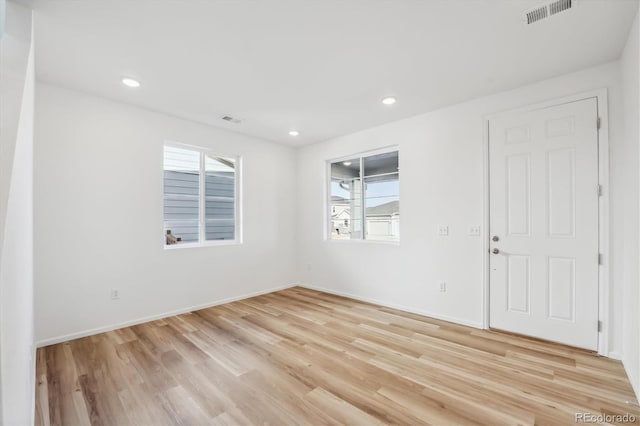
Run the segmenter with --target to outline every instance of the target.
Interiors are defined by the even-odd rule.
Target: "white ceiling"
[[[522,20],[522,11],[545,2],[541,0],[131,0],[35,0],[36,62],[38,79],[281,143],[301,146],[500,91],[619,58],[638,6],[637,0],[578,0],[576,8],[527,27]],[[137,89],[125,88],[120,82],[122,75],[138,78],[143,85]],[[381,105],[380,98],[395,94],[399,102],[391,107]],[[228,114],[243,120],[240,124],[225,123],[220,117]],[[301,132],[295,139],[287,134],[293,127]]]

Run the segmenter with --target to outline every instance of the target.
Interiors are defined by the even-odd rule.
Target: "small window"
[[[166,246],[183,245],[193,245],[238,240],[238,186],[239,158],[216,155],[203,149],[173,145],[164,145],[164,221],[165,242]]]
[[[399,241],[399,224],[400,220],[399,203],[399,155],[397,150],[368,155],[359,155],[337,161],[330,162],[329,236],[334,240],[358,240]]]

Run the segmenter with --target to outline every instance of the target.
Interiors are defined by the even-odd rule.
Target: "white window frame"
[[[343,243],[347,244],[354,243],[382,244],[393,245],[400,245],[401,235],[401,225],[397,240],[376,240],[366,239],[366,220],[364,220],[366,209],[364,202],[362,207],[363,213],[362,234],[362,238],[356,239],[335,239],[331,238],[332,223],[331,220],[331,164],[333,163],[351,160],[358,158],[360,162],[360,175],[361,185],[364,185],[363,166],[364,158],[371,156],[393,152],[398,152],[398,178],[400,181],[401,160],[400,145],[394,145],[356,153],[325,160],[325,186],[324,209],[324,240],[333,243]],[[364,187],[362,187],[361,191],[364,200]],[[400,194],[401,188],[397,197],[401,198]]]
[[[162,165],[161,169],[163,178],[161,179],[162,191],[162,206],[161,210],[162,216],[162,242],[164,249],[169,250],[200,247],[232,245],[242,244],[243,240],[242,233],[242,202],[241,198],[242,194],[242,156],[236,155],[223,154],[209,148],[193,145],[170,141],[165,141],[162,146]],[[164,151],[165,147],[174,147],[194,151],[200,153],[199,194],[198,202],[199,214],[199,242],[194,242],[182,243],[167,245],[166,241],[164,225]],[[205,154],[218,157],[231,158],[235,160],[234,210],[234,222],[235,238],[232,240],[206,240],[206,218],[205,211],[206,207],[205,192]]]

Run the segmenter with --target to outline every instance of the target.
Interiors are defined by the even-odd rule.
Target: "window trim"
[[[328,242],[341,244],[362,243],[393,245],[400,246],[400,232],[397,240],[376,240],[366,239],[366,220],[363,220],[362,229],[363,237],[358,239],[335,239],[331,238],[331,232],[332,226],[330,209],[331,207],[331,164],[334,163],[358,158],[360,162],[361,177],[360,175],[361,185],[364,185],[364,176],[362,175],[364,159],[366,157],[393,152],[398,152],[398,176],[400,176],[401,162],[400,145],[391,145],[379,148],[333,158],[325,160],[325,174],[324,197],[324,226],[323,239]],[[366,209],[363,203],[363,218]],[[361,187],[361,193],[364,194],[364,187]],[[399,199],[401,190],[399,188]]]
[[[165,250],[170,250],[203,247],[234,245],[238,245],[243,243],[243,237],[242,226],[243,222],[242,205],[242,180],[243,160],[241,155],[237,154],[231,155],[225,154],[213,149],[200,146],[165,140],[162,145],[161,160],[161,169],[163,177],[161,180],[162,190],[162,205],[161,209],[162,221],[162,243]],[[177,244],[167,245],[166,241],[164,225],[164,151],[165,147],[173,147],[195,151],[200,153],[199,194],[198,202],[199,210],[199,241]],[[232,240],[206,240],[206,217],[205,213],[206,205],[206,201],[202,202],[205,196],[204,188],[206,176],[204,172],[205,168],[205,154],[227,158],[233,158],[235,162],[234,209],[234,220],[235,238]]]

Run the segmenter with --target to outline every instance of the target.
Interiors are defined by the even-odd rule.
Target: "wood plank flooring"
[[[492,331],[479,330],[297,287],[291,289],[42,348],[37,351],[36,424],[155,425],[174,424],[249,425],[338,424],[367,425],[390,424],[416,425],[423,424],[535,424],[546,425],[575,424],[575,413],[634,415],[640,420],[640,410],[621,363],[581,350]]]

